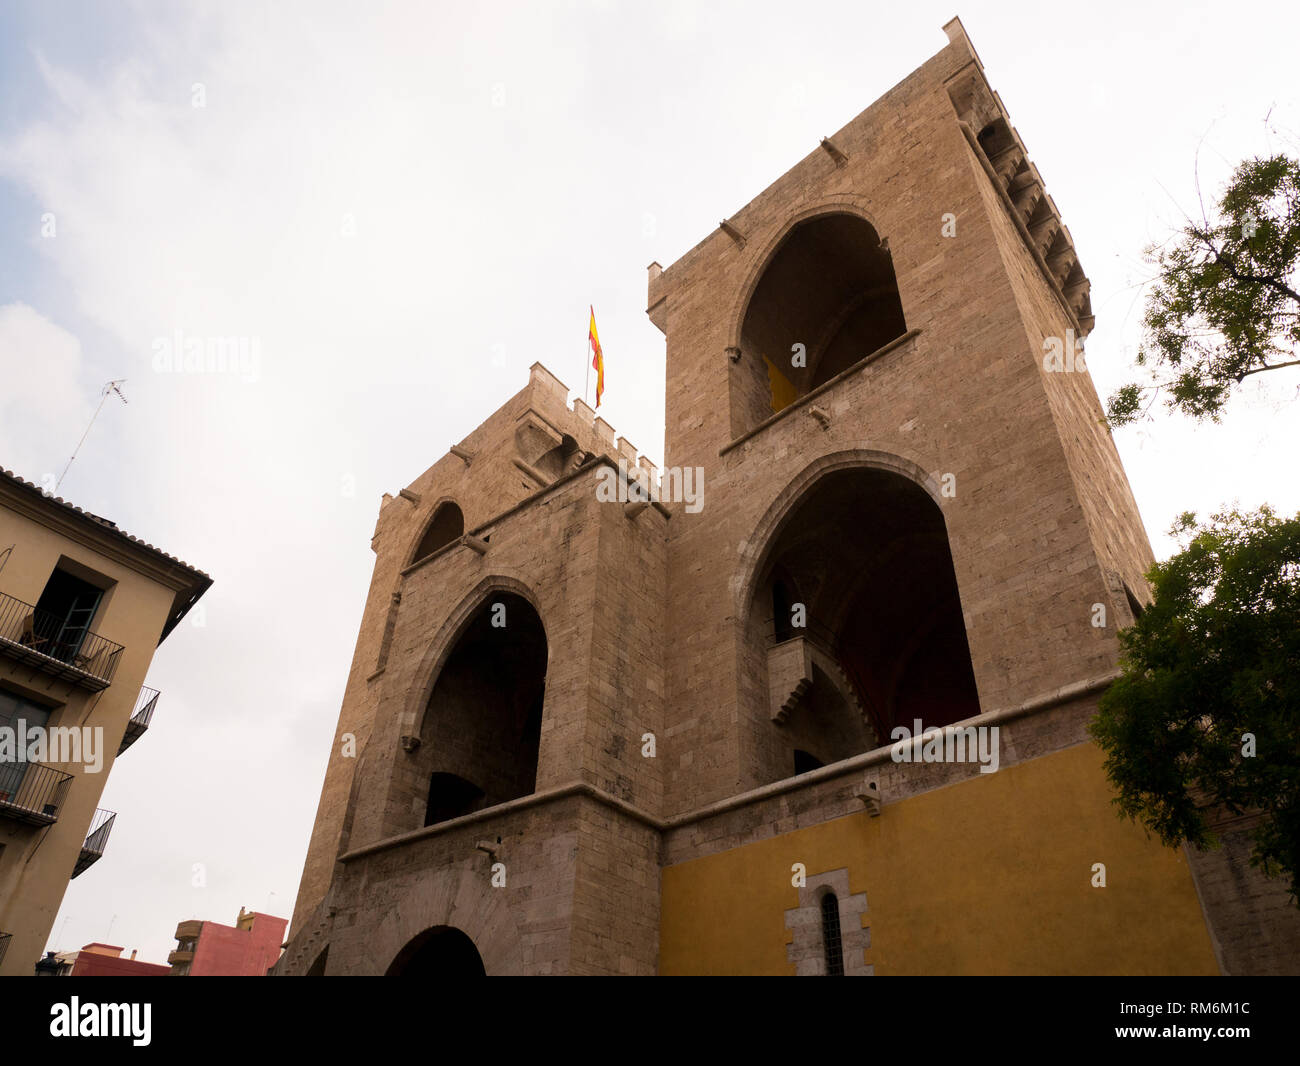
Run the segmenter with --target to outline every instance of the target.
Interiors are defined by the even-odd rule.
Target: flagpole
[[[586,377],[584,387],[584,393],[583,398],[584,404],[587,403],[587,396],[589,393],[591,362],[591,358],[585,355],[583,356],[586,363]],[[587,349],[585,350],[590,350],[590,323],[589,325],[589,335]]]

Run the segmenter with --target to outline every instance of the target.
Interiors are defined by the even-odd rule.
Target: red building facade
[[[167,976],[171,970],[166,965],[150,963],[135,959],[136,952],[132,951],[130,959],[120,957],[122,948],[96,943],[87,946],[78,953],[69,976]]]
[[[232,927],[213,922],[195,920],[181,921],[176,930],[177,947],[168,956],[171,976],[265,976],[268,969],[278,961],[288,924],[286,919],[256,912],[246,912],[241,908],[236,925]]]

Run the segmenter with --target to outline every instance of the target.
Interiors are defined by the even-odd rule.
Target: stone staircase
[[[328,942],[332,931],[332,910],[327,901],[316,908],[304,923],[299,931],[289,942],[283,954],[271,971],[270,976],[304,976]]]
[[[835,656],[812,637],[801,635],[773,645],[768,650],[770,720],[783,725],[789,715],[813,686],[816,680],[814,668],[830,681],[840,697],[862,720],[875,744],[879,743],[871,717],[858,699],[855,687]]]

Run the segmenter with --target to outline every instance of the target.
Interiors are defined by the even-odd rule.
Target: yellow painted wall
[[[865,956],[877,975],[963,974],[1218,974],[1211,945],[1184,853],[1165,848],[1115,813],[1102,769],[1102,754],[1093,744],[1086,744],[886,806],[878,819],[861,813],[664,869],[662,884],[660,972],[664,974],[794,974],[785,952],[792,935],[784,926],[785,910],[800,905],[790,877],[792,863],[804,862],[809,876],[848,867],[851,892],[866,892],[872,943]],[[1092,888],[1092,864],[1106,865],[1107,888]]]

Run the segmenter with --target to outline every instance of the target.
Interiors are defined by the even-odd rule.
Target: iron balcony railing
[[[136,741],[149,727],[160,694],[158,690],[146,686],[141,689],[134,712],[128,723],[117,753],[119,756]]]
[[[0,652],[37,667],[45,672],[96,691],[106,688],[112,681],[123,647],[91,631],[69,626],[64,618],[42,610],[6,594],[0,593]]]
[[[74,879],[96,862],[103,856],[116,816],[115,812],[102,809],[97,809],[90,825],[90,830],[82,847],[72,875]]]
[[[21,762],[0,762],[0,815],[33,825],[49,825],[56,821],[73,775],[40,764]]]
[[[2,965],[10,943],[13,934],[0,932],[0,965]]]

